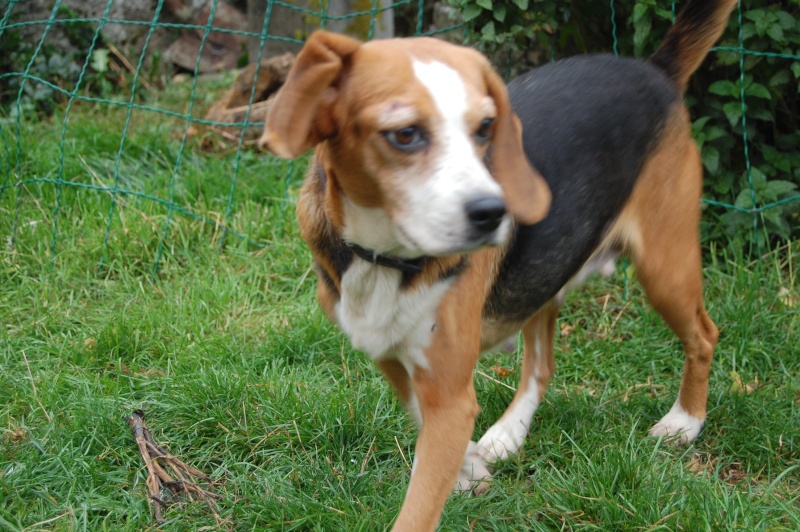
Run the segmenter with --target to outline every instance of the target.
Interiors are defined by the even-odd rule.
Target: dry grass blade
[[[216,510],[215,501],[222,497],[200,486],[192,480],[192,477],[211,483],[212,479],[201,471],[188,465],[158,445],[153,438],[145,423],[145,416],[141,410],[137,410],[127,419],[148,472],[146,481],[154,511],[155,519],[158,524],[166,523],[162,513],[162,507],[166,505],[161,494],[166,489],[176,496],[185,495],[195,501],[195,496],[206,503],[213,514],[217,523],[221,525],[223,521]],[[165,467],[169,467],[169,473]]]

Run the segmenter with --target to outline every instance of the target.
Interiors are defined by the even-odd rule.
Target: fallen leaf
[[[798,299],[797,295],[793,294],[787,287],[781,287],[778,293],[778,298],[781,302],[781,303],[790,308],[795,308],[797,305]]]
[[[756,376],[754,380],[747,383],[746,384],[737,371],[732,371],[729,373],[733,381],[731,385],[730,390],[735,393],[746,394],[750,394],[759,386],[758,377]]]
[[[707,459],[700,453],[693,453],[686,466],[689,472],[699,476],[713,471],[717,461],[717,457]]]
[[[511,374],[512,372],[510,369],[503,367],[499,365],[494,365],[489,368],[491,371],[500,377],[505,377]]]

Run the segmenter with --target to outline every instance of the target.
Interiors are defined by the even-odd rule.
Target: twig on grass
[[[37,402],[42,410],[48,422],[53,422],[49,414],[41,402],[38,396],[38,393],[27,357],[23,350],[22,353],[26,366],[31,383],[32,388],[34,397]]]
[[[377,436],[375,436],[372,441],[363,460],[361,465],[360,474],[363,475],[366,469],[367,463],[373,450],[374,444],[376,440]]]
[[[117,58],[130,73],[136,75],[138,70],[122,52],[111,43],[107,43],[107,47],[112,54]],[[154,87],[147,80],[144,76],[140,75],[137,81],[149,91],[154,91]]]
[[[43,528],[43,526],[54,522],[66,516],[70,515],[68,511],[59,515],[49,519],[38,522],[28,526],[22,530],[26,532],[30,530],[38,530]]]
[[[398,448],[405,464],[408,469],[410,469],[411,465],[407,459],[404,453],[397,437],[396,435],[394,438],[396,442]]]
[[[494,378],[482,371],[476,369],[476,374],[477,374],[487,379],[512,391],[516,392],[516,388]]]
[[[212,479],[201,471],[188,465],[159,446],[152,437],[145,423],[144,414],[141,410],[137,410],[128,419],[128,423],[131,429],[148,473],[146,484],[149,492],[154,511],[156,522],[161,525],[166,522],[162,514],[162,510],[167,504],[162,497],[163,490],[167,489],[175,495],[186,494],[191,500],[195,500],[195,496],[207,504],[218,524],[222,525],[223,521],[216,510],[215,500],[220,500],[222,497],[201,487],[193,481],[192,477],[211,483]],[[169,473],[165,467],[170,468]]]

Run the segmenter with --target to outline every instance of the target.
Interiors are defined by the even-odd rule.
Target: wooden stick
[[[190,479],[194,477],[210,483],[214,481],[210,477],[201,471],[188,465],[158,445],[147,428],[144,420],[145,416],[141,410],[137,410],[128,419],[128,423],[131,429],[148,473],[146,484],[149,492],[156,522],[160,525],[165,523],[162,512],[162,507],[166,507],[167,503],[162,497],[163,490],[167,489],[175,495],[186,494],[190,500],[195,500],[195,496],[204,501],[210,509],[218,525],[222,525],[223,521],[216,510],[215,500],[221,500],[221,496],[201,487]],[[168,466],[172,474],[166,470],[164,466]]]

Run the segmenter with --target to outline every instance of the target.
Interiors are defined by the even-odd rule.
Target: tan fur
[[[691,136],[687,111],[682,107],[677,109],[670,124],[666,127],[664,138],[645,167],[641,177],[621,218],[635,224],[639,239],[628,242],[639,280],[642,284],[652,305],[662,316],[684,345],[686,361],[679,399],[681,405],[690,415],[705,419],[709,368],[718,337],[718,331],[704,309],[699,239],[700,199],[702,192],[702,165],[697,147]]]

